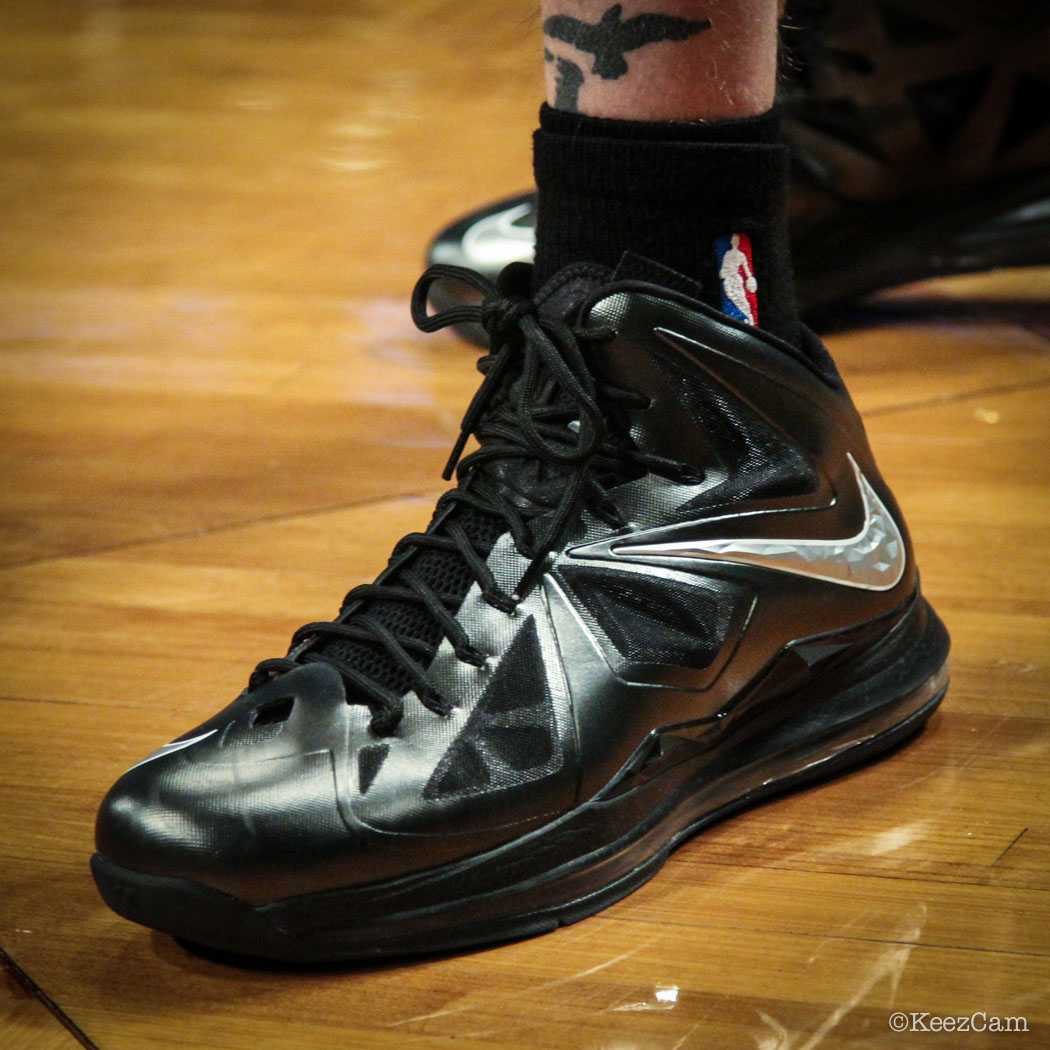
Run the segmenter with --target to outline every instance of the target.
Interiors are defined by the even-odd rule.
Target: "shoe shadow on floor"
[[[231,953],[153,932],[152,937],[153,950],[168,961],[178,963],[176,956],[181,956],[181,964],[195,970],[199,969],[199,963],[209,963],[262,974],[315,976],[364,975],[391,971],[458,958],[468,954],[476,954],[514,944],[515,940],[504,941],[468,948],[384,958],[373,961],[323,962],[286,962]],[[517,941],[527,941],[534,938],[524,935]]]

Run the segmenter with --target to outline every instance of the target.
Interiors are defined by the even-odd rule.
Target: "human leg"
[[[799,309],[811,321],[872,291],[932,276],[1004,266],[1047,265],[1050,261],[1050,125],[1044,100],[1050,97],[1050,15],[1046,5],[1023,3],[952,4],[944,0],[903,0],[890,6],[861,0],[793,0],[787,5],[778,96],[793,157],[790,230]],[[437,235],[428,252],[431,260],[461,264],[489,273],[493,264],[533,258],[536,195],[529,193],[498,202],[450,224]]]
[[[584,260],[614,267],[625,250],[645,255],[698,281],[705,300],[790,340],[798,333],[786,225],[787,150],[779,143],[779,123],[771,108],[775,87],[777,4],[772,0],[707,4],[693,0],[664,6],[641,0],[606,7],[578,0],[548,0],[543,4],[548,94],[534,146],[539,203],[536,266],[538,284],[570,262]],[[724,261],[730,254],[745,259],[740,276],[727,274]],[[755,287],[742,311],[734,295],[749,278]]]

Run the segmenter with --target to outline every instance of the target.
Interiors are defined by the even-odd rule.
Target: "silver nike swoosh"
[[[852,458],[848,456],[855,473],[864,510],[864,526],[854,535],[836,540],[749,538],[698,540],[663,543],[617,543],[609,549],[613,555],[629,558],[691,559],[724,561],[755,566],[864,590],[883,591],[892,589],[904,575],[906,559],[903,537],[893,517]]]
[[[523,258],[523,247],[528,246],[530,256],[534,238],[533,228],[514,225],[519,220],[532,212],[532,203],[524,203],[478,220],[466,231],[462,238],[463,254],[472,261],[472,265],[499,268]]]
[[[218,730],[215,729],[191,738],[177,741],[164,745],[156,751],[131,767],[127,772],[160,758],[189,747],[213,735]]]

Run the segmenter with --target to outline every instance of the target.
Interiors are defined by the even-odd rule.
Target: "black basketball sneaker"
[[[810,320],[873,291],[925,278],[1006,266],[1050,265],[1050,5],[1043,0],[793,0],[787,6],[778,101],[784,117],[784,136],[792,152],[791,233],[799,309]],[[431,262],[466,266],[492,276],[511,261],[532,259],[536,198],[530,193],[502,200],[457,221],[440,232],[427,250]],[[435,289],[435,303],[446,306],[463,290],[441,285]]]
[[[125,772],[100,807],[93,872],[106,903],[133,921],[221,950],[292,961],[345,960],[446,950],[540,933],[591,915],[645,883],[679,844],[700,828],[773,794],[851,766],[909,737],[927,721],[946,689],[948,634],[923,598],[904,521],[872,458],[863,427],[826,350],[809,332],[800,350],[698,302],[685,279],[628,254],[615,274],[571,267],[530,298],[528,266],[510,266],[496,288],[476,274],[433,268],[417,284],[412,312],[425,331],[466,320],[483,324],[493,343],[446,475],[458,461],[458,484],[440,500],[427,531],[403,538],[376,583],[351,590],[337,619],[300,628],[286,657],[261,663],[231,706]],[[427,292],[439,280],[466,279],[486,300],[427,318]],[[480,447],[458,460],[471,433]]]

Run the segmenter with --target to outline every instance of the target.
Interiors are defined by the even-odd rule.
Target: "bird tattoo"
[[[543,27],[545,34],[595,56],[592,72],[603,79],[618,79],[629,71],[624,55],[648,44],[664,41],[683,41],[710,28],[712,22],[707,19],[697,21],[654,13],[642,14],[622,20],[622,4],[616,4],[608,9],[597,24],[591,24],[567,15],[554,15],[546,20]]]

